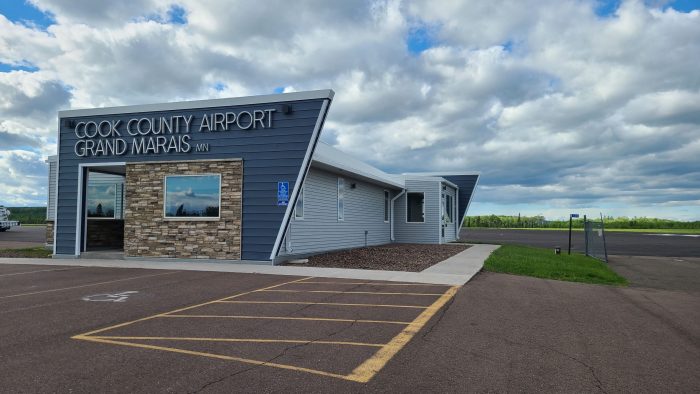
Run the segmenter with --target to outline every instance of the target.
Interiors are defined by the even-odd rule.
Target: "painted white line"
[[[700,236],[700,234],[678,234],[662,233],[658,233],[656,234],[646,234],[644,235],[656,236],[675,237],[673,236],[682,237],[688,237],[699,238]]]
[[[67,271],[87,268],[85,267],[76,267],[74,268],[68,268],[52,269],[40,270],[21,272],[16,273],[0,274],[0,277],[12,276],[28,274],[45,272],[60,271]]]

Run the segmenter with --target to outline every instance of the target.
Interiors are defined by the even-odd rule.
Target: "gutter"
[[[391,199],[390,203],[391,207],[390,228],[390,238],[392,242],[395,241],[394,232],[394,203],[398,198],[402,196],[407,192],[404,188],[398,195]]]

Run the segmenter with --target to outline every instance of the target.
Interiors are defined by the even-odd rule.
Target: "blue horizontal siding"
[[[189,144],[193,147],[198,143],[210,143],[210,151],[197,153],[193,149],[188,153],[179,153],[135,156],[128,153],[122,156],[78,157],[74,152],[74,146],[77,140],[73,130],[66,127],[62,118],[60,123],[58,189],[56,224],[57,238],[57,253],[74,254],[77,208],[79,163],[132,162],[201,160],[240,158],[243,162],[242,259],[265,260],[269,258],[286,209],[277,205],[276,194],[278,181],[287,181],[293,189],[316,122],[321,115],[322,99],[283,103],[292,106],[293,112],[289,114],[282,113],[280,104],[266,104],[229,107],[215,107],[203,109],[166,111],[66,118],[77,122],[82,121],[122,120],[122,131],[130,118],[155,117],[176,115],[195,116],[191,128]],[[203,132],[198,131],[204,113],[249,111],[276,107],[277,111],[273,115],[273,127],[268,129]],[[130,144],[134,138],[123,131],[122,138]]]

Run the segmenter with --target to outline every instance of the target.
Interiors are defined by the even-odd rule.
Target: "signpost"
[[[578,218],[579,216],[579,214],[575,213],[571,213],[573,214],[570,214],[569,233],[568,244],[568,253],[570,256],[571,252],[572,234],[572,219],[574,218]]]

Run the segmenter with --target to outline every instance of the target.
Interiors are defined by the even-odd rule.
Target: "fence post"
[[[588,228],[587,217],[584,213],[584,228],[585,250],[585,255],[589,257],[589,233]]]
[[[603,237],[603,242],[605,257],[605,262],[608,263],[608,259],[606,241],[604,225],[604,221],[603,216],[601,211],[600,215],[601,219],[601,229]]]

